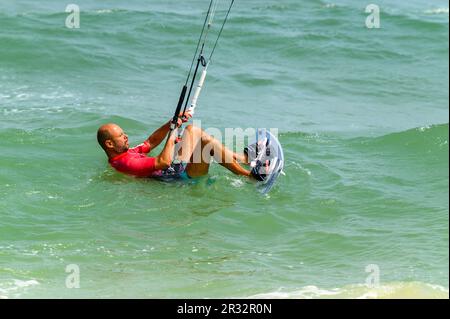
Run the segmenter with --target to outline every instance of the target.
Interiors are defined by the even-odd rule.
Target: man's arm
[[[170,167],[173,161],[173,160],[175,141],[177,134],[176,130],[174,130],[171,134],[166,143],[163,150],[162,151],[155,159],[155,169],[160,170],[164,170]]]
[[[171,123],[172,119],[169,120],[169,121],[153,133],[147,140],[150,146],[150,150],[152,150],[160,145],[161,143],[165,138],[170,130]],[[180,127],[182,123],[187,122],[192,116],[190,112],[186,112],[185,114],[185,118],[183,119],[178,119],[178,122],[177,127]],[[179,116],[182,116],[181,112]]]
[[[161,144],[161,143],[167,135],[170,130],[170,127],[171,121],[168,121],[168,122],[155,131],[147,140],[150,146],[151,151],[152,150]]]

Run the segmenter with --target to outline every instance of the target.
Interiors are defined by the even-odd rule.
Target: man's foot
[[[251,173],[250,173],[252,177],[258,181],[265,181],[267,176],[268,175],[260,173],[261,171],[261,167],[264,165],[259,161],[257,161],[256,164],[256,166],[252,168]]]
[[[235,154],[234,156],[234,160],[238,161],[237,162],[249,165],[251,163],[249,163],[247,154]]]

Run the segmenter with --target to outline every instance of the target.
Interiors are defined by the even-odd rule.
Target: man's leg
[[[244,153],[240,154],[236,153],[234,158],[237,162],[249,165],[250,164],[248,158],[248,156]]]
[[[218,163],[238,175],[249,176],[250,172],[244,168],[235,160],[241,157],[228,149],[219,141],[206,133],[199,128],[190,125],[186,127],[183,137],[181,148],[179,152],[179,159],[189,163],[186,169],[189,176],[194,177],[202,176],[207,174],[212,157],[214,157]]]
[[[201,153],[202,147],[201,134],[198,133],[197,130],[193,130],[193,126],[190,125],[185,128],[184,133],[182,138],[181,147],[178,153],[179,159],[184,162],[187,162],[186,171],[189,176],[193,178],[203,176],[208,174],[210,164],[211,160],[211,157],[207,158],[194,159],[195,154]]]

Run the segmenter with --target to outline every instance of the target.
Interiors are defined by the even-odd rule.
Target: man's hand
[[[191,110],[190,112],[189,110],[185,112],[184,116],[183,117],[183,113],[180,113],[179,117],[180,117],[183,123],[185,123],[189,121],[192,116]]]
[[[180,117],[177,119],[176,128],[182,127],[181,126],[183,123],[182,119]],[[168,123],[170,126],[172,123],[172,119],[170,119]]]
[[[186,111],[186,112],[183,117],[183,112],[180,113],[178,118],[177,121],[176,127],[178,128],[182,126],[182,124],[188,122],[192,117],[192,113],[190,111]],[[172,119],[170,119],[169,123],[172,123]]]
[[[180,128],[182,126],[183,122],[181,118],[178,118],[177,121],[177,126],[175,127]]]

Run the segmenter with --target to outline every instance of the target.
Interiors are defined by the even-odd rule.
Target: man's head
[[[98,129],[97,135],[97,139],[99,144],[104,150],[108,156],[117,154],[121,154],[125,152],[129,149],[128,136],[124,132],[118,125],[110,123],[111,124],[106,124],[102,126]]]

